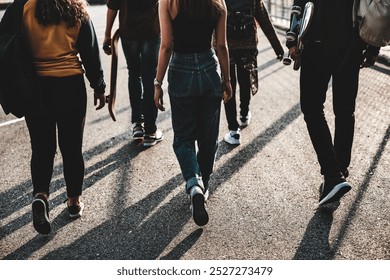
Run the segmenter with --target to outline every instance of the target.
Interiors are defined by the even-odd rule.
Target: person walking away
[[[375,57],[379,54],[379,49],[366,44],[358,37],[358,29],[353,27],[352,14],[353,0],[330,0],[326,1],[312,0],[314,4],[314,15],[306,37],[304,41],[304,49],[301,55],[300,86],[300,99],[301,109],[307,126],[308,132],[320,165],[320,171],[324,178],[321,188],[319,204],[322,205],[337,201],[345,194],[351,190],[351,186],[346,180],[349,174],[348,168],[351,161],[351,154],[354,134],[356,97],[358,92],[359,71],[361,67],[371,66],[375,61]],[[324,108],[329,81],[332,85],[333,105],[333,110],[335,117],[335,130],[333,139],[325,117]],[[293,59],[297,59],[294,44],[287,42],[290,54]],[[309,1],[297,0],[293,4],[300,6],[303,12],[305,4]]]
[[[106,54],[111,55],[111,34],[113,25],[119,10],[119,29],[122,47],[126,60],[128,71],[128,87],[131,110],[131,121],[133,125],[133,139],[143,139],[143,145],[146,147],[153,146],[163,139],[163,134],[161,130],[157,129],[156,122],[158,111],[154,104],[154,90],[153,81],[155,77],[157,64],[160,41],[160,29],[158,15],[158,0],[107,0],[107,13],[105,35],[103,44],[103,48]]]
[[[186,182],[185,191],[190,197],[193,220],[197,225],[202,226],[208,223],[209,218],[204,203],[207,198],[210,176],[212,172],[217,148],[219,129],[221,100],[227,101],[231,97],[232,93],[229,76],[229,58],[226,37],[226,19],[227,13],[226,6],[223,0],[161,0],[159,13],[162,39],[155,82],[155,105],[164,112],[162,84],[169,63],[168,80],[168,90],[171,108],[173,129],[174,133],[173,148],[179,163],[183,177]],[[211,45],[214,30],[216,43],[216,56]],[[222,77],[218,74],[218,61],[220,66]],[[195,151],[197,142],[198,152]]]
[[[284,50],[269,16],[268,12],[264,4],[263,0],[225,0],[228,9],[227,26],[227,37],[229,50],[230,64],[230,74],[233,93],[233,97],[225,105],[225,110],[229,132],[225,134],[224,139],[228,144],[237,145],[241,143],[241,137],[240,128],[248,126],[251,120],[251,113],[249,108],[251,96],[256,94],[258,90],[258,74],[257,70],[258,40],[257,26],[258,24],[266,36],[279,60],[281,60],[284,54]],[[237,110],[236,97],[237,83],[239,86],[240,110],[240,116],[237,121]]]
[[[31,165],[31,172],[33,188],[33,200],[32,205],[33,225],[37,232],[44,234],[50,233],[49,208],[48,200],[50,192],[50,185],[57,143],[57,138],[63,161],[63,171],[66,184],[67,201],[67,208],[69,216],[75,219],[82,215],[84,205],[80,200],[84,176],[84,162],[82,152],[83,133],[85,121],[87,100],[86,89],[83,74],[85,73],[91,87],[94,91],[94,104],[98,110],[105,106],[105,85],[96,36],[93,25],[86,9],[86,2],[82,0],[27,0],[24,6],[22,24],[22,32],[31,50],[41,95],[41,106],[30,108],[25,117],[30,137],[32,150]]]

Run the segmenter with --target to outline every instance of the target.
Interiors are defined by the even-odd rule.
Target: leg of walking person
[[[237,68],[237,78],[240,90],[240,123],[245,125],[246,123],[249,112],[249,107],[251,96],[251,88],[250,71],[248,70],[246,65],[238,65]]]
[[[199,109],[198,118],[197,136],[198,142],[198,148],[197,159],[205,188],[205,192],[207,191],[209,183],[210,176],[212,173],[215,159],[215,155],[218,147],[218,138],[219,132],[220,118],[221,98],[215,97],[205,97],[202,101],[201,105]]]
[[[330,62],[324,61],[322,67],[318,67],[317,63],[318,59],[318,51],[325,51],[321,48],[323,47],[315,45],[306,47],[302,62],[300,80],[300,84],[301,92],[300,96],[301,108],[311,141],[316,152],[321,168],[321,173],[323,175],[337,172],[337,163],[336,154],[334,150],[332,137],[327,122],[324,111],[324,105],[326,98],[326,94],[331,76],[331,67]]]
[[[156,122],[158,111],[154,103],[154,84],[153,82],[156,75],[156,71],[158,58],[158,54],[160,45],[160,37],[158,37],[153,40],[144,42],[142,43],[141,52],[141,70],[143,89],[143,103],[144,121],[145,135],[144,142],[144,146],[153,146],[158,142],[162,140],[163,136],[161,130],[157,131],[157,127]]]
[[[240,137],[240,133],[239,124],[237,120],[237,105],[236,100],[237,78],[237,65],[231,62],[230,67],[230,75],[232,90],[232,98],[228,102],[224,103],[225,112],[228,124],[229,132],[224,135],[224,141],[230,144],[235,145],[239,145],[241,140]]]
[[[347,192],[352,188],[346,181],[343,175],[334,147],[331,134],[325,117],[324,106],[328,85],[332,74],[339,64],[340,58],[338,56],[339,50],[336,48],[325,48],[320,44],[314,44],[306,47],[302,57],[301,75],[300,79],[301,91],[301,107],[311,140],[319,161],[321,168],[321,172],[324,176],[324,181],[321,186],[321,193],[319,201],[320,205],[332,202],[337,201]],[[318,54],[324,55],[320,60],[323,61],[322,67],[318,67],[317,62],[319,59]]]
[[[335,116],[335,125],[334,146],[340,166],[344,176],[348,176],[348,168],[350,164],[352,147],[354,135],[356,96],[357,97],[360,66],[359,66],[361,51],[359,48],[355,48],[347,54],[349,59],[343,64],[342,68],[333,75],[333,105]]]
[[[197,119],[200,107],[200,97],[187,96],[185,97],[176,97],[170,96],[170,101],[172,113],[172,124],[174,135],[173,148],[181,169],[183,177],[186,182],[186,192],[189,193],[191,188],[196,185],[203,188],[203,184],[200,169],[197,160],[195,143],[197,138]]]
[[[140,54],[141,43],[137,41],[122,40],[122,46],[127,65],[128,73],[128,87],[131,110],[131,121],[133,125],[133,139],[142,139],[144,135],[143,123],[144,121],[143,110],[142,105],[143,91],[141,73],[141,52]]]
[[[51,229],[49,218],[49,207],[48,200],[50,192],[50,186],[53,170],[54,159],[56,151],[56,124],[54,115],[52,113],[51,107],[53,103],[52,88],[52,83],[50,83],[50,78],[40,78],[39,82],[41,90],[43,108],[33,108],[25,117],[30,137],[32,151],[31,162],[31,172],[33,188],[33,196],[34,198],[32,203],[33,225],[36,231],[42,234],[46,234],[50,233]]]
[[[196,224],[200,226],[206,225],[209,219],[208,214],[205,208],[204,186],[202,180],[200,168],[197,160],[195,143],[197,134],[197,117],[200,111],[201,97],[196,96],[176,97],[170,97],[172,116],[172,122],[174,133],[174,139],[173,148],[177,158],[184,178],[186,182],[185,189],[191,200],[191,207],[193,219]]]
[[[63,85],[61,95],[62,102],[64,110],[58,109],[57,121],[59,145],[63,160],[64,174],[68,199],[67,201],[68,211],[71,218],[76,218],[81,217],[84,205],[79,199],[82,193],[82,188],[84,177],[84,161],[82,153],[83,134],[85,121],[86,109],[86,90],[83,78],[81,75],[62,78]]]

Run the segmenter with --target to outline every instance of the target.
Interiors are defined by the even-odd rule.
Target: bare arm
[[[216,54],[218,58],[221,70],[222,78],[222,85],[224,92],[224,102],[227,102],[231,98],[232,94],[232,90],[230,82],[230,67],[228,47],[227,43],[226,34],[226,28],[227,10],[226,5],[224,0],[220,0],[225,8],[222,14],[218,20],[215,32],[216,42],[215,44]]]
[[[172,30],[172,22],[169,10],[169,0],[160,0],[159,7],[159,17],[161,33],[161,41],[159,53],[158,63],[156,77],[157,81],[162,82],[164,79],[169,62],[172,52],[173,47]],[[157,108],[163,111],[165,110],[163,103],[163,92],[161,86],[157,85],[155,87],[155,103]]]
[[[103,49],[106,54],[110,55],[111,53],[111,34],[113,25],[117,15],[118,11],[108,8],[107,10],[106,21],[106,26],[104,39],[103,44]]]

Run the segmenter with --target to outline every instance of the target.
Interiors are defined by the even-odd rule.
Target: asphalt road
[[[0,259],[22,260],[39,259],[109,259],[113,260],[136,259],[183,259],[187,260],[220,259],[255,259],[272,260],[315,259],[319,260],[340,259],[364,260],[377,259],[390,259],[390,157],[389,146],[390,124],[389,67],[379,64],[370,69],[362,69],[360,77],[360,90],[357,102],[355,139],[349,180],[353,188],[342,200],[340,204],[329,207],[318,208],[319,187],[322,180],[316,158],[308,136],[299,105],[299,73],[277,61],[270,45],[261,32],[258,57],[260,90],[251,102],[252,122],[242,133],[242,144],[234,148],[223,142],[222,137],[228,130],[223,108],[221,118],[219,150],[211,183],[211,193],[207,206],[210,217],[209,224],[201,229],[193,223],[178,164],[172,149],[173,132],[171,127],[169,98],[165,95],[166,111],[158,115],[158,126],[164,133],[164,141],[146,150],[140,143],[132,141],[129,102],[127,92],[127,71],[122,52],[119,58],[117,123],[111,120],[107,109],[94,111],[92,93],[90,89],[84,144],[84,154],[86,166],[83,199],[86,206],[83,217],[75,221],[69,220],[66,210],[61,155],[57,154],[51,187],[50,212],[53,232],[47,236],[37,234],[32,226],[31,207],[31,184],[29,168],[30,150],[28,133],[24,121],[0,114]],[[90,6],[90,12],[101,44],[105,23],[105,6]],[[330,93],[325,107],[329,123],[333,127]],[[103,64],[108,83],[110,58],[102,53]],[[279,37],[284,40],[282,31]]]

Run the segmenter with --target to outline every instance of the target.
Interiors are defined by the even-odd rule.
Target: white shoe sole
[[[225,136],[224,139],[224,141],[228,143],[228,144],[235,145],[239,145],[240,143],[240,139],[233,139]]]
[[[339,200],[341,197],[351,189],[351,185],[347,182],[344,182],[337,185],[329,192],[327,196],[322,199],[319,203],[319,205],[322,205],[328,202],[333,198],[336,197],[335,201]]]

